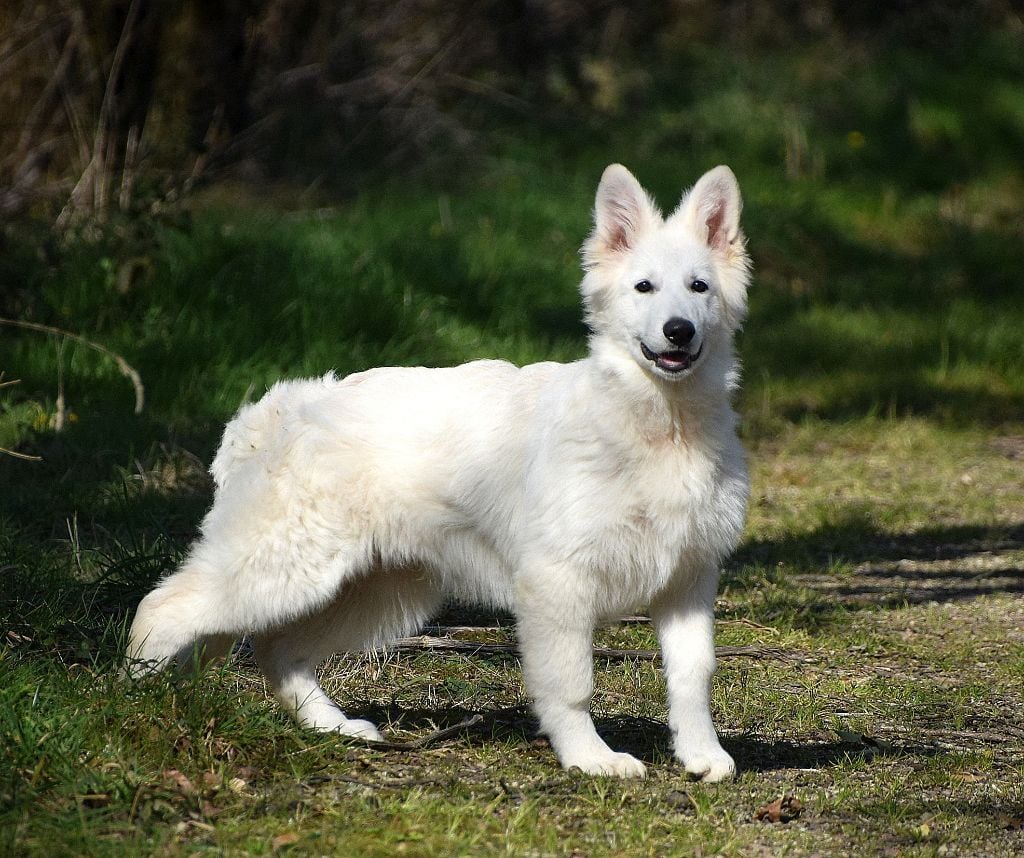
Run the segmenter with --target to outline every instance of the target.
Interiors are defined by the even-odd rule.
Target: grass
[[[1024,141],[1020,38],[994,33],[969,47],[963,67],[908,48],[731,56],[695,48],[666,62],[634,113],[593,123],[587,141],[508,123],[494,129],[490,156],[459,177],[375,186],[353,200],[298,207],[286,190],[268,201],[226,185],[208,190],[183,220],[118,224],[101,238],[57,244],[9,227],[0,259],[4,311],[79,331],[124,355],[143,375],[149,405],[134,418],[131,385],[99,354],[35,334],[0,331],[0,369],[21,384],[0,388],[0,446],[43,456],[39,463],[0,457],[0,852],[14,854],[357,854],[361,855],[1016,854],[1024,847],[1024,576],[1024,320],[1020,146]],[[298,731],[279,714],[246,652],[198,677],[126,684],[113,672],[134,603],[181,558],[211,497],[205,470],[225,418],[279,377],[394,363],[445,364],[482,356],[571,360],[585,349],[576,293],[579,246],[601,167],[624,159],[667,208],[702,169],[725,160],[739,173],[756,275],[742,348],[746,378],[740,405],[755,481],[745,541],[727,567],[718,605],[718,644],[759,648],[762,657],[722,659],[715,689],[716,720],[741,772],[735,784],[693,785],[670,759],[661,676],[648,659],[601,663],[594,712],[609,741],[649,761],[650,780],[624,784],[560,771],[530,718],[515,656],[417,652],[331,660],[324,683],[353,714],[380,720],[397,739],[416,739],[479,712],[483,721],[423,748],[383,751]],[[453,611],[445,620],[453,638],[513,644],[507,619]],[[649,623],[627,622],[600,632],[599,645],[636,650],[655,646]],[[754,821],[756,809],[790,793],[804,808],[789,824]],[[66,428],[53,431],[59,378],[67,403]]]

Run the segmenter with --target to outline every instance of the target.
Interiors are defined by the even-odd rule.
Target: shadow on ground
[[[394,745],[380,749],[381,754],[404,753],[435,747],[439,744],[481,746],[496,743],[511,743],[551,753],[547,740],[538,734],[538,724],[526,705],[474,711],[460,707],[434,709],[386,707],[368,703],[351,707],[352,717],[368,718],[384,725],[385,734],[398,730],[413,737],[400,741],[387,737]],[[797,769],[824,769],[852,759],[865,759],[911,757],[921,760],[941,752],[935,745],[916,742],[881,742],[865,736],[862,741],[842,740],[812,740],[808,741],[770,740],[744,736],[727,736],[722,739],[723,746],[737,761],[740,771],[770,772]],[[651,766],[673,765],[672,738],[666,723],[643,717],[595,717],[598,732],[615,750],[628,752]]]
[[[832,612],[837,605],[845,610],[896,608],[921,603],[960,601],[988,595],[1024,593],[1024,523],[988,526],[942,526],[901,534],[881,532],[864,516],[854,515],[804,534],[793,535],[779,540],[751,541],[742,546],[724,577],[724,583],[741,591],[757,587],[765,580],[808,587],[821,593],[821,611]]]

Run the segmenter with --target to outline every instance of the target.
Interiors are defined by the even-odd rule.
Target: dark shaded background
[[[367,173],[438,170],[457,151],[469,162],[486,154],[486,129],[496,121],[517,119],[585,135],[589,128],[655,97],[651,67],[701,61],[694,49],[741,52],[832,41],[845,51],[916,47],[948,56],[953,63],[978,31],[1019,21],[1020,8],[1013,2],[884,2],[711,0],[574,2],[570,0],[399,0],[395,2],[299,0],[188,0],[160,3],[143,0],[12,0],[0,13],[0,217],[29,213],[59,216],[63,226],[82,214],[100,217],[225,176],[260,182],[289,179],[344,193],[367,180]]]

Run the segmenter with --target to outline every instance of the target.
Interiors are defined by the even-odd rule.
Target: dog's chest
[[[570,514],[556,516],[559,525],[548,532],[558,534],[560,550],[576,565],[587,569],[596,585],[605,590],[609,604],[645,603],[682,570],[703,568],[732,549],[743,523],[746,499],[746,478],[742,459],[686,447],[605,459],[590,468],[581,468],[577,482],[563,482],[562,497],[569,501],[558,508]]]
[[[636,552],[661,551],[672,557],[695,542],[694,528],[716,508],[721,488],[720,466],[717,460],[683,451],[659,455],[625,465],[603,492],[596,486],[594,500],[605,509],[606,525],[614,529],[626,545],[635,545]]]

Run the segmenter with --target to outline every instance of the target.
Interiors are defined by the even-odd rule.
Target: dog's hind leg
[[[254,653],[276,697],[303,727],[373,740],[383,739],[375,725],[368,721],[349,718],[321,687],[316,676],[316,665],[332,653],[343,651],[361,651],[382,646],[417,629],[434,613],[440,602],[440,595],[433,583],[422,571],[414,568],[377,570],[367,576],[344,586],[331,603],[314,614],[295,621],[279,629],[253,637]]]
[[[318,682],[315,668],[324,653],[319,647],[311,652],[305,646],[319,642],[310,640],[312,628],[303,629],[300,622],[277,632],[258,636],[253,639],[254,653],[270,687],[281,704],[301,726],[323,732],[330,732],[377,741],[383,738],[373,723],[365,720],[348,718],[339,706],[327,695]]]

